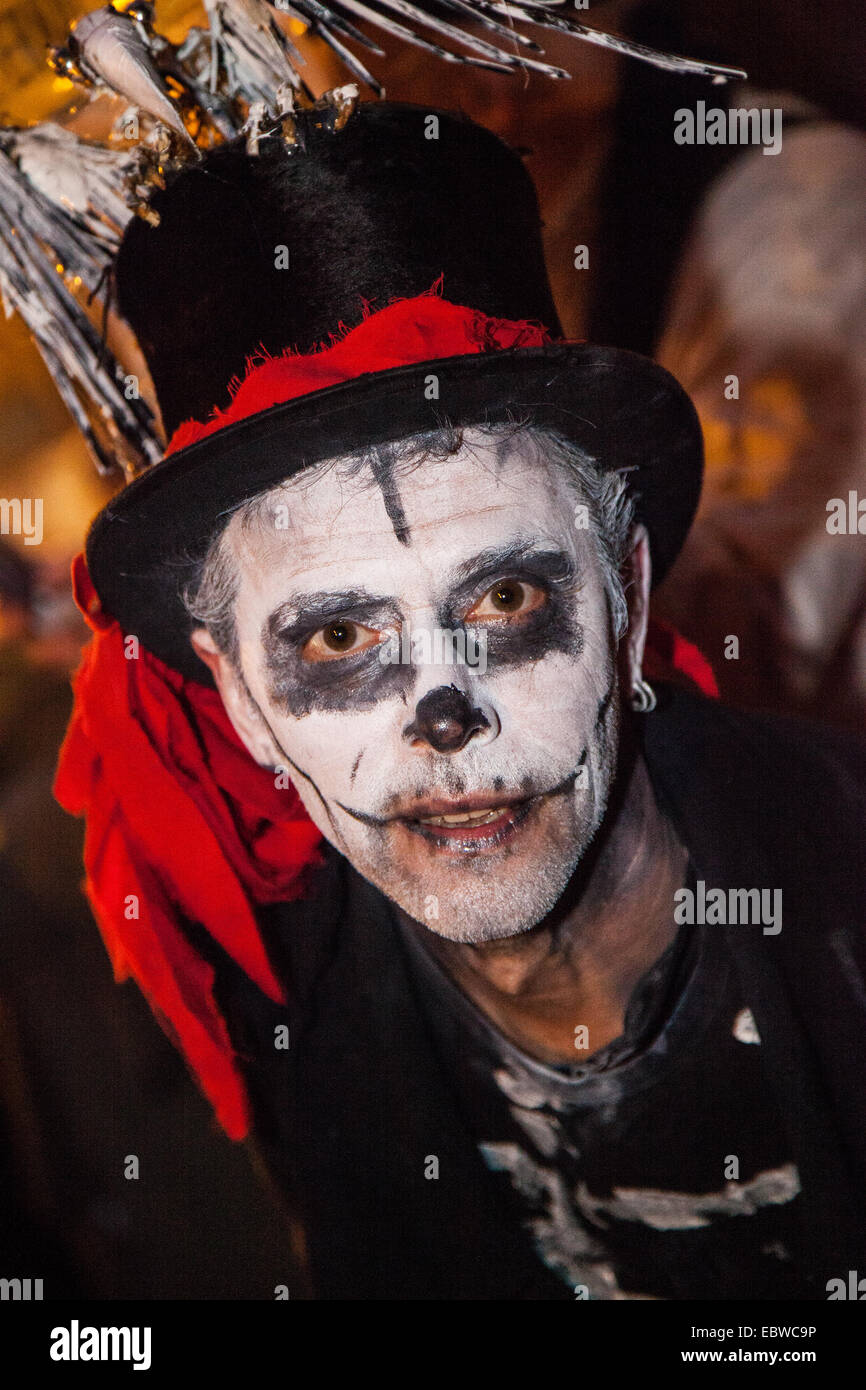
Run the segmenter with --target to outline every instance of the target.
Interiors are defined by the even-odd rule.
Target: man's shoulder
[[[661,687],[658,709],[644,719],[645,747],[650,762],[682,764],[688,759],[693,769],[710,773],[726,786],[740,790],[748,789],[751,797],[778,801],[781,790],[790,786],[800,811],[807,812],[833,795],[853,805],[866,803],[866,739],[855,733],[795,717],[738,709],[693,691],[671,686]],[[819,793],[814,802],[805,795],[809,786]]]
[[[866,821],[866,745],[859,736],[798,719],[738,710],[692,692],[666,687],[660,694],[658,708],[643,719],[644,753],[657,795],[688,843],[716,873],[744,886],[771,882],[789,890],[802,908],[804,920],[831,919],[834,904],[844,906],[846,919],[866,909],[866,882],[861,867]]]

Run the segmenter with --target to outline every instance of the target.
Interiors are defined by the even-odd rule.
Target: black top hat
[[[311,351],[343,326],[358,323],[365,302],[372,310],[427,291],[442,276],[444,298],[499,318],[540,321],[555,335],[561,333],[545,271],[535,190],[520,158],[484,128],[456,115],[401,104],[364,103],[336,134],[313,111],[298,118],[299,144],[293,149],[272,136],[251,156],[241,140],[216,148],[152,199],[159,226],[132,220],[116,262],[117,303],[146,356],[168,432],[190,417],[201,420],[228,401],[230,383],[256,352]],[[186,565],[202,555],[227,509],[317,461],[436,427],[446,418],[457,426],[510,420],[524,409],[586,450],[602,467],[627,470],[650,541],[656,582],[670,568],[691,523],[700,493],[703,440],[694,407],[676,380],[650,360],[615,348],[559,343],[436,360],[439,399],[428,400],[423,387],[430,363],[379,371],[276,405],[172,454],[128,485],[95,519],[87,540],[87,565],[104,608],[151,651],[185,674],[206,682],[209,675],[188,644],[190,623],[179,596]]]

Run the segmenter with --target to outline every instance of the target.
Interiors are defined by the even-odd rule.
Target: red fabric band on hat
[[[248,360],[246,378],[229,384],[231,403],[224,411],[216,408],[208,422],[187,421],[180,425],[172,436],[165,454],[172,454],[235,422],[292,399],[371,373],[438,359],[523,347],[541,346],[553,340],[539,323],[492,318],[472,309],[455,305],[439,297],[441,279],[428,294],[398,301],[374,313],[367,312],[359,325],[313,353],[301,354],[288,351],[279,356]]]

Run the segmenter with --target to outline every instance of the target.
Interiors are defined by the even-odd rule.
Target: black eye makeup
[[[403,619],[393,600],[355,589],[336,593],[310,594],[278,608],[264,624],[262,639],[270,700],[288,714],[300,717],[314,710],[355,711],[387,698],[408,699],[416,677],[411,661],[383,659],[383,649],[400,636]],[[537,661],[550,652],[563,652],[576,657],[583,648],[583,630],[576,618],[576,600],[581,584],[574,559],[564,551],[510,545],[482,553],[453,573],[448,597],[437,611],[437,625],[445,632],[467,631],[485,644],[487,665],[511,666]]]
[[[443,626],[463,627],[485,643],[488,669],[493,661],[501,667],[539,660],[546,654],[558,651],[577,657],[584,646],[583,630],[576,617],[577,599],[582,584],[576,564],[570,555],[560,550],[539,551],[526,547],[514,547],[509,551],[492,552],[485,558],[481,567],[462,587],[462,611],[452,597],[440,616]]]
[[[401,697],[411,686],[413,675],[411,666],[381,661],[381,649],[389,634],[399,627],[400,617],[392,601],[358,590],[308,595],[296,604],[284,604],[265,622],[262,637],[269,697],[275,706],[298,718],[316,709],[335,711],[362,709],[384,698]]]
[[[383,636],[379,630],[348,620],[338,619],[320,629],[304,643],[301,652],[302,659],[309,662],[321,662],[342,660],[349,656],[358,654],[380,644]]]
[[[546,590],[526,581],[506,577],[499,581],[478,600],[464,617],[465,624],[505,620],[511,620],[522,617],[542,606],[547,600]]]

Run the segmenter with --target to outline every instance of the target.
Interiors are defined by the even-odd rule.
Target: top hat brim
[[[584,344],[557,344],[453,357],[372,373],[290,400],[230,425],[171,455],[130,483],[94,518],[85,547],[88,569],[104,610],[151,652],[184,675],[209,685],[211,676],[190,645],[191,622],[181,598],[181,589],[229,513],[246,499],[275,486],[318,462],[434,429],[446,422],[458,427],[521,421],[527,416],[579,446],[605,470],[627,470],[637,518],[648,528],[655,585],[663,578],[681,547],[697,508],[703,471],[703,436],[694,406],[682,387],[658,364],[625,350]],[[438,396],[425,388],[432,373],[437,379]]]

